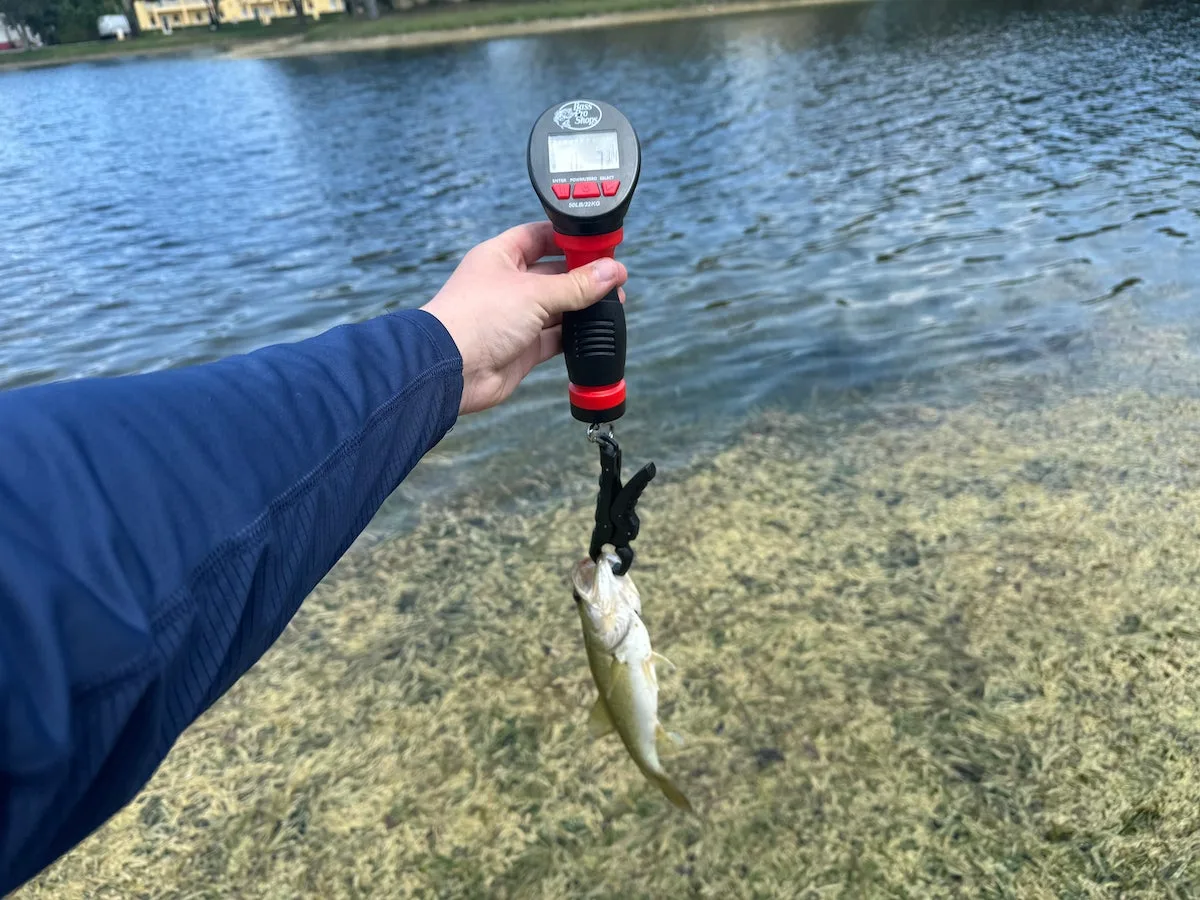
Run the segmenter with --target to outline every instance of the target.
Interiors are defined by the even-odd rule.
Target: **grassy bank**
[[[1200,891],[1200,628],[1196,626],[1199,383],[1181,337],[1152,334],[1130,371],[1180,374],[1168,392],[1130,386],[1102,395],[1006,390],[957,408],[893,407],[856,421],[764,416],[728,451],[686,473],[654,481],[644,500],[637,577],[655,646],[679,667],[661,675],[662,719],[687,740],[666,758],[702,815],[679,816],[637,773],[615,741],[590,742],[585,715],[593,697],[565,575],[590,532],[588,504],[568,500],[538,516],[500,520],[483,504],[437,513],[410,536],[348,557],[312,597],[276,649],[183,738],[148,788],[107,827],[15,898],[400,897],[1185,897]]]
[[[425,9],[419,12],[386,16],[374,21],[347,18],[327,25],[317,25],[304,39],[310,42],[332,41],[445,30],[483,28],[567,19],[595,17],[624,13],[683,10],[704,10],[741,5],[724,0],[715,3],[702,0],[532,0],[534,2],[470,3],[444,8]]]
[[[112,40],[53,45],[27,52],[12,51],[0,54],[0,68],[29,68],[59,65],[87,61],[196,53],[220,53],[237,46],[259,43],[267,39],[301,39],[306,29],[299,23],[280,21],[266,27],[251,23],[227,25],[214,32],[204,28],[182,28],[168,36],[158,32],[149,32],[137,38],[119,42]]]
[[[569,27],[613,25],[678,16],[729,14],[816,5],[834,0],[716,0],[534,0],[530,2],[497,3],[477,2],[386,14],[374,21],[343,16],[308,24],[282,20],[265,27],[254,24],[227,25],[215,33],[203,28],[181,29],[168,37],[155,32],[124,42],[104,41],[52,46],[27,53],[0,53],[0,69],[48,66],[88,60],[207,52],[245,58],[304,54],[406,45],[435,43],[513,35]]]

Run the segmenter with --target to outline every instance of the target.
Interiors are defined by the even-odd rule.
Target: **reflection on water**
[[[5,76],[0,86],[31,103],[54,96],[44,125],[0,146],[0,169],[23,178],[0,202],[0,231],[12,260],[0,289],[0,363],[7,383],[203,359],[424,300],[470,244],[536,212],[521,156],[529,122],[560,96],[592,93],[597,70],[643,136],[646,167],[629,225],[632,408],[621,429],[632,466],[650,457],[665,468],[644,498],[637,577],[654,643],[677,667],[660,673],[663,721],[687,741],[665,757],[704,819],[680,818],[638,774],[618,745],[585,737],[592,692],[565,575],[589,535],[596,462],[565,413],[561,368],[546,367],[504,408],[461,424],[401,491],[396,509],[455,484],[470,488],[401,537],[353,552],[310,600],[276,650],[182,740],[151,786],[103,832],[21,895],[588,897],[1192,896],[1196,891],[1200,671],[1195,628],[1198,378],[1192,307],[1197,290],[1196,6],[1128,7],[894,3],[496,42],[426,52],[247,63],[163,62]],[[101,76],[140,113],[117,125],[89,107]],[[147,83],[179,99],[159,104]]]

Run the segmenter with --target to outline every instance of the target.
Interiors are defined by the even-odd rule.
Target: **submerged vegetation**
[[[1131,382],[1107,392],[1004,388],[959,407],[879,407],[855,421],[776,414],[757,419],[735,447],[685,472],[660,475],[644,497],[637,578],[655,644],[678,668],[661,674],[660,717],[687,742],[664,760],[699,811],[680,814],[639,773],[617,741],[589,741],[586,716],[594,697],[566,577],[590,533],[589,497],[571,498],[537,515],[503,519],[482,502],[432,514],[410,535],[350,553],[302,609],[277,648],[185,735],[145,792],[103,829],[16,898],[351,897],[1186,897],[1200,889],[1200,629],[1196,614],[1200,504],[1200,408],[1192,358],[1166,391]],[[1158,373],[1184,352],[1182,340],[1156,334],[1130,369]]]

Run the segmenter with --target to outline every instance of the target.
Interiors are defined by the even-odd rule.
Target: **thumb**
[[[623,264],[606,257],[565,273],[539,277],[540,293],[539,299],[544,309],[552,315],[567,311],[583,309],[600,300],[610,291],[626,281],[627,273]]]

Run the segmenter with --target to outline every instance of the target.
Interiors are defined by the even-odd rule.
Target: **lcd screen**
[[[552,174],[618,169],[620,165],[618,136],[615,130],[580,134],[557,134],[548,136],[549,169]]]

